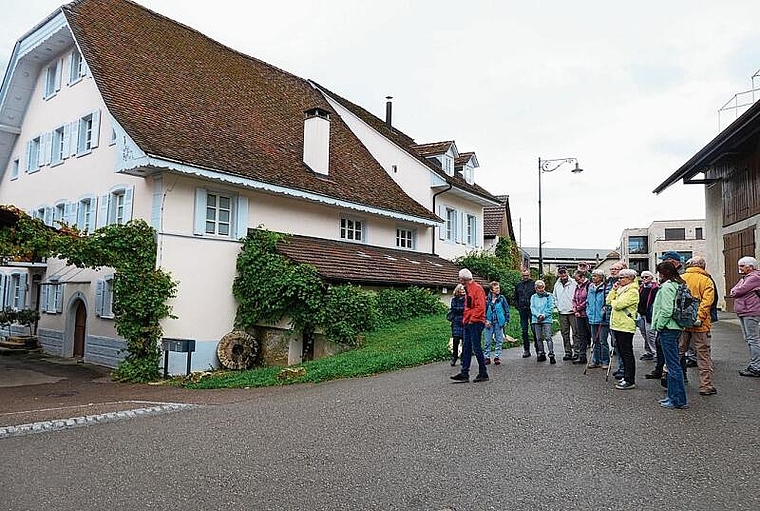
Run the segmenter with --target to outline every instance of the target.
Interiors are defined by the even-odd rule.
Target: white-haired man
[[[710,312],[715,296],[715,287],[712,279],[705,269],[706,265],[703,257],[697,255],[686,262],[686,270],[681,276],[686,283],[692,296],[700,300],[697,318],[699,325],[685,329],[681,334],[679,345],[680,351],[682,355],[693,345],[699,373],[699,394],[705,396],[713,395],[717,393],[712,381],[713,371],[713,363],[711,357],[711,339],[709,334],[711,326],[711,316]]]
[[[464,334],[462,353],[461,358],[462,362],[460,372],[450,378],[457,382],[469,382],[469,375],[472,353],[475,352],[479,370],[478,375],[472,381],[476,383],[489,380],[481,344],[482,340],[482,334],[486,321],[486,296],[482,287],[474,281],[470,269],[463,268],[459,273],[459,280],[465,289],[465,305],[463,318]]]
[[[740,320],[743,334],[748,345],[750,354],[750,362],[747,368],[739,371],[740,376],[755,377],[760,377],[760,272],[757,259],[748,255],[739,259],[738,264],[741,277],[738,283],[731,289],[730,294],[734,299],[734,310]]]

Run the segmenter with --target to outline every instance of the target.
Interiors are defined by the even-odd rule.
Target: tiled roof
[[[322,278],[332,282],[350,282],[356,284],[393,286],[397,285],[429,287],[454,287],[458,282],[458,272],[460,267],[450,261],[434,255],[332,240],[294,235],[289,235],[277,245],[278,252],[295,262],[314,265]],[[486,282],[477,278],[482,285]]]
[[[385,122],[361,107],[333,92],[319,84],[315,84],[328,96],[340,104],[382,135],[393,142],[399,147],[415,158],[447,182],[461,189],[472,193],[480,197],[495,201],[497,200],[492,194],[477,184],[468,184],[461,175],[449,176],[439,167],[413,149],[416,145],[413,139],[393,126],[389,128]]]
[[[439,220],[434,214],[408,196],[390,177],[311,83],[271,65],[233,50],[190,28],[126,0],[78,0],[62,8],[109,111],[143,151],[148,154],[267,183],[431,220]],[[331,113],[329,177],[314,174],[303,162],[304,110],[318,107]]]
[[[460,167],[466,164],[471,158],[475,153],[473,152],[462,152],[464,153],[459,153],[459,155],[455,160],[455,167]]]
[[[505,213],[504,206],[500,206],[496,207],[484,207],[484,228],[483,233],[485,238],[493,238],[497,236],[505,234],[502,229],[505,217]]]
[[[437,142],[422,144],[412,144],[411,149],[421,156],[426,157],[430,157],[445,154],[454,143],[454,141],[443,141],[441,142]]]

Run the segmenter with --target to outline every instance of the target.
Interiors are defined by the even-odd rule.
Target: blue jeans
[[[490,358],[491,345],[493,340],[494,346],[494,352],[495,358],[501,358],[502,350],[502,346],[504,338],[503,327],[492,323],[491,327],[485,327],[485,341],[483,351],[484,358]]]
[[[464,325],[464,336],[461,360],[462,361],[461,370],[462,374],[469,377],[469,372],[473,350],[478,364],[479,370],[478,375],[487,376],[485,361],[481,345],[481,338],[484,327],[484,323],[470,323]]]
[[[545,354],[544,347],[544,342],[546,342],[546,347],[550,355],[554,355],[554,346],[552,336],[552,323],[536,323],[534,326],[535,346],[536,354]]]
[[[592,363],[606,365],[610,364],[609,343],[608,345],[609,328],[609,324],[590,324],[593,348],[592,357]]]
[[[680,330],[663,329],[659,334],[659,337],[666,364],[668,368],[668,389],[668,397],[675,406],[682,406],[687,404],[686,394],[679,352],[679,339],[681,334]]]

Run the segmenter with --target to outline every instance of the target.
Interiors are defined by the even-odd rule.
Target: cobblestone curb
[[[133,409],[123,411],[75,417],[71,418],[0,427],[0,439],[37,433],[48,432],[123,420],[144,416],[157,415],[179,411],[194,407],[198,405],[178,403],[157,403],[152,406]]]

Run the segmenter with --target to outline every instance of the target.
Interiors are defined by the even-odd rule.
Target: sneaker
[[[601,366],[600,364],[592,362],[593,363],[588,364],[587,367],[589,369],[600,368]]]
[[[617,380],[619,380],[623,381],[624,375],[623,373],[613,373],[613,377]]]
[[[449,378],[457,382],[469,382],[469,376],[462,373],[459,373],[455,375]]]
[[[489,365],[491,362],[491,361],[490,357],[486,358],[485,359],[485,365]]]
[[[453,368],[456,365],[457,361],[457,357],[453,357],[450,362],[450,364]]]
[[[686,367],[697,367],[698,365],[696,360],[691,358],[687,358],[686,361]]]
[[[574,352],[571,358],[573,361],[578,360],[578,359],[580,355],[578,352]]]
[[[529,358],[531,355],[532,354],[528,351],[526,351],[522,354],[522,358]]]
[[[640,360],[644,361],[653,360],[655,359],[654,354],[650,353],[645,353],[640,356]]]
[[[647,373],[644,375],[645,379],[658,379],[662,378],[663,374],[659,372],[655,371],[651,371],[653,372]]]
[[[562,359],[564,361],[572,360],[573,359],[573,355],[572,352],[568,352],[570,353],[565,353],[565,354]]]
[[[760,371],[756,370],[751,367],[748,367],[744,370],[740,370],[739,373],[741,376],[750,377],[760,377]]]
[[[636,387],[635,383],[631,383],[624,381],[626,380],[622,380],[614,387],[618,390],[626,390],[635,389]]]
[[[671,402],[671,399],[669,397],[665,397],[665,398],[660,399],[657,401],[661,404],[668,402]]]
[[[496,357],[494,360],[494,364],[496,365],[500,365],[501,363],[501,361],[499,357]]]
[[[601,366],[603,367],[601,368],[605,370],[609,368],[609,364],[604,364]]]
[[[546,355],[543,353],[539,353],[537,356],[537,362],[543,362],[547,360]]]
[[[483,375],[479,374],[473,379],[473,383],[475,383],[487,381],[489,380],[489,376],[487,375]]]
[[[556,360],[554,354],[549,354],[549,358],[550,364],[556,364]]]
[[[668,401],[660,403],[660,406],[667,409],[688,409],[690,405],[686,404],[680,405],[675,405],[672,401],[668,400]]]
[[[708,396],[717,394],[717,389],[715,389],[714,387],[708,390],[701,390],[700,389],[699,394],[703,396]]]

